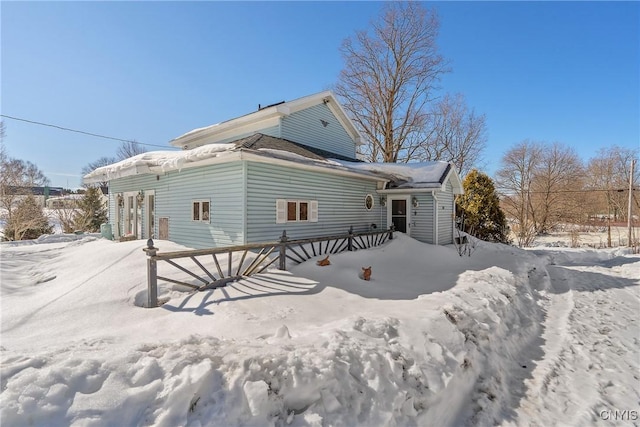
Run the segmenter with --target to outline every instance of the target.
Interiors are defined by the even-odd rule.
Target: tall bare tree
[[[466,175],[471,169],[479,163],[487,140],[486,117],[475,113],[474,109],[469,109],[462,94],[451,95],[447,94],[433,106],[427,126],[427,137],[417,151],[417,155],[420,160],[440,160],[452,162],[462,176]]]
[[[434,99],[434,91],[442,74],[448,71],[442,56],[438,52],[436,41],[439,29],[439,21],[435,11],[426,8],[417,2],[392,2],[385,5],[380,20],[372,23],[370,32],[358,31],[353,38],[345,39],[340,50],[346,63],[335,89],[343,104],[366,139],[368,144],[363,154],[371,161],[397,162],[411,160],[424,140],[430,102]]]
[[[583,166],[581,161],[575,150],[560,143],[556,142],[552,144],[545,144],[540,147],[542,151],[539,160],[534,166],[530,196],[531,206],[530,213],[536,233],[546,233],[561,222],[569,220],[574,223],[580,220],[576,215],[580,203],[575,196],[582,188]]]
[[[503,207],[508,218],[514,222],[511,228],[514,232],[519,246],[529,246],[535,239],[535,227],[531,212],[533,208],[531,202],[531,189],[535,174],[535,168],[544,154],[542,143],[525,140],[506,152],[502,158],[500,168],[497,172],[497,182],[502,194]]]

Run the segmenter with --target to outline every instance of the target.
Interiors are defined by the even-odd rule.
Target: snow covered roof
[[[289,162],[310,167],[320,167],[332,170],[336,173],[347,173],[389,182],[389,188],[401,190],[412,189],[441,189],[450,177],[456,194],[462,193],[461,181],[451,164],[444,162],[428,162],[403,164],[355,162],[328,157],[336,155],[283,139],[257,133],[249,137],[242,138],[227,144],[207,144],[193,149],[178,151],[159,151],[143,153],[116,163],[98,168],[84,177],[84,183],[88,184],[116,179],[139,174],[162,173],[205,164],[214,161],[224,162],[238,160],[243,152],[274,160]]]
[[[354,162],[340,161],[341,164],[353,170],[366,171],[386,176],[391,181],[388,189],[442,189],[448,178],[453,186],[454,194],[463,194],[461,179],[450,162],[438,161],[403,163],[358,163]]]
[[[88,184],[107,181],[134,175],[150,173],[163,173],[188,167],[197,166],[213,161],[221,162],[238,160],[240,153],[245,152],[264,157],[314,166],[331,168],[374,178],[374,174],[363,171],[355,171],[343,166],[336,161],[327,158],[328,152],[299,144],[283,139],[257,133],[249,137],[242,138],[226,144],[207,144],[193,149],[177,151],[160,151],[148,152],[108,165],[96,169],[84,177],[84,183]],[[385,179],[377,177],[380,181]]]
[[[259,130],[265,127],[269,120],[276,120],[280,118],[309,107],[323,103],[329,107],[345,129],[357,144],[361,144],[361,137],[357,129],[331,91],[326,91],[289,101],[277,103],[261,108],[257,111],[232,119],[208,126],[194,129],[169,141],[172,146],[188,149],[206,143],[214,143]]]

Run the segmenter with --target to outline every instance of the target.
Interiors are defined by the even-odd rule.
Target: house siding
[[[324,104],[321,104],[293,113],[289,116],[283,117],[281,123],[281,137],[288,140],[312,147],[324,150],[354,159],[356,159],[356,146],[355,142],[349,135],[329,108]],[[321,120],[328,123],[326,127],[322,124]]]
[[[123,208],[118,207],[116,196],[121,193],[128,192],[137,192],[141,190],[145,191],[155,189],[156,182],[155,175],[137,175],[110,181],[109,186],[109,222],[111,225],[114,236],[122,236],[124,231],[124,213]],[[147,225],[144,210],[142,216],[142,230],[145,230]],[[121,219],[120,224],[116,223],[117,218],[115,210],[119,210]]]
[[[435,222],[434,213],[434,200],[432,194],[428,193],[416,193],[413,197],[417,197],[419,204],[418,208],[411,207],[411,237],[423,242],[433,244],[434,242],[434,226]]]
[[[252,162],[247,163],[247,242],[273,241],[278,239],[285,229],[290,239],[308,238],[326,235],[345,234],[352,225],[356,232],[367,231],[372,223],[380,229],[385,218],[379,205],[375,181],[333,175],[326,173],[289,168],[283,166]],[[301,200],[318,200],[318,222],[293,222],[276,224],[276,199]],[[364,203],[366,194],[374,195],[374,207],[367,212]]]
[[[186,169],[161,175],[156,180],[156,175],[148,175],[128,177],[111,181],[111,198],[115,197],[117,193],[135,190],[155,190],[155,214],[156,220],[155,235],[158,235],[159,218],[169,217],[169,240],[193,248],[205,248],[244,244],[243,206],[244,180],[242,161],[232,163]],[[210,223],[199,223],[191,220],[192,201],[198,199],[209,199],[211,203]],[[110,218],[115,222],[115,202],[111,202]],[[143,222],[145,216],[143,211]]]
[[[453,189],[451,183],[447,182],[446,187],[446,191],[438,193],[438,244],[443,245],[453,243],[453,226],[454,220],[453,216],[454,212],[454,200]]]

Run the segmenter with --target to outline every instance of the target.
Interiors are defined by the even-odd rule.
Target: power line
[[[141,145],[145,146],[149,146],[162,148],[167,149],[178,149],[175,147],[167,146],[163,146],[155,144],[144,143],[132,140],[128,140],[119,138],[102,135],[75,129],[67,128],[62,126],[30,120],[22,118],[15,117],[3,114],[0,114],[1,117],[33,124],[55,128],[60,130],[78,133],[95,137],[112,140],[123,142],[130,142]]]
[[[619,193],[628,192],[628,189],[621,189],[617,188],[609,189],[592,189],[570,190],[565,190],[543,191],[540,190],[536,191],[521,191],[519,190],[501,187],[497,187],[496,190],[503,193],[520,194],[520,193],[537,194],[549,194],[572,193],[577,193],[600,192],[612,192]],[[633,188],[634,192],[639,190],[637,188]]]

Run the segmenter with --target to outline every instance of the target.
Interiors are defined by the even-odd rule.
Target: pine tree
[[[486,241],[505,243],[510,243],[508,236],[508,228],[505,215],[499,204],[499,199],[493,182],[489,176],[474,169],[465,177],[463,182],[464,194],[458,197],[457,202],[457,214],[460,220],[463,224],[463,230],[468,233]]]
[[[35,239],[44,234],[48,234],[52,233],[53,227],[50,225],[42,207],[38,205],[37,201],[33,195],[28,195],[19,201],[16,205],[12,215],[8,220],[4,232],[6,240],[18,240]]]
[[[78,202],[78,210],[75,217],[75,223],[76,229],[89,232],[96,232],[100,230],[100,226],[107,221],[107,211],[106,206],[102,199],[100,189],[96,187],[88,187],[83,196]]]

